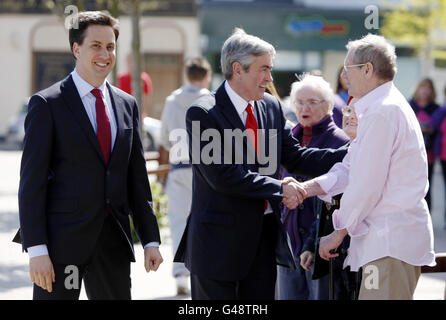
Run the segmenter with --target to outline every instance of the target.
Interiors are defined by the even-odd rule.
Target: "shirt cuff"
[[[326,194],[318,196],[321,200],[328,202],[331,202],[332,195],[329,192],[336,183],[337,179],[336,175],[326,174],[325,174],[314,179],[314,183],[315,181],[321,188],[324,192]]]
[[[27,248],[27,251],[30,259],[36,257],[45,255],[49,255],[47,247],[45,244],[41,244],[43,245],[38,245]]]
[[[369,232],[369,228],[367,223],[363,222],[360,223],[353,227],[351,225],[349,226],[342,222],[342,219],[339,212],[341,210],[335,210],[332,215],[332,219],[333,227],[336,231],[337,230],[347,229],[349,236],[353,238],[355,237],[359,237],[365,235]]]
[[[145,245],[144,244],[144,249],[148,248],[149,247],[159,247],[160,245],[160,243],[158,242],[151,242],[149,243]]]

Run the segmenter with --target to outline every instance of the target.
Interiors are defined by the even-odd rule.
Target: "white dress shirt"
[[[432,221],[424,198],[428,189],[427,160],[425,148],[420,126],[414,113],[404,97],[391,82],[387,82],[370,92],[355,103],[355,108],[358,118],[357,138],[351,143],[347,154],[341,163],[336,163],[327,174],[315,179],[326,193],[321,199],[328,201],[332,196],[343,193],[339,210],[333,212],[333,225],[336,230],[346,229],[351,237],[350,248],[343,267],[350,265],[352,271],[356,271],[365,264],[383,257],[389,256],[416,266],[426,265],[435,266]]]
[[[225,89],[240,118],[242,122],[245,126],[246,128],[246,122],[248,114],[246,110],[248,103],[253,107],[254,112],[253,112],[256,119],[257,123],[259,123],[257,113],[255,106],[255,101],[251,100],[252,101],[247,101],[245,100],[236,93],[230,86],[228,82],[229,81],[225,81]],[[264,212],[264,214],[268,214],[273,212],[273,210],[271,206],[269,201],[267,201],[267,206]]]
[[[95,87],[90,84],[79,75],[75,68],[71,74],[71,75],[76,88],[82,101],[84,107],[95,133],[97,134],[96,109],[95,105],[96,101],[96,97],[91,92]],[[103,99],[105,96],[104,102],[107,115],[110,121],[111,133],[112,137],[111,150],[112,152],[116,140],[117,130],[117,125],[115,115],[113,110],[109,91],[105,81],[97,89],[101,90]],[[29,258],[31,258],[43,255],[48,255],[48,250],[46,244],[38,245],[27,248]],[[152,242],[145,245],[144,248],[151,246],[159,246],[159,242]]]

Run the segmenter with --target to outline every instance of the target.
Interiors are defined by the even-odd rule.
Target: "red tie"
[[[257,154],[257,152],[258,134],[257,136],[258,125],[255,117],[253,112],[253,108],[248,102],[248,106],[246,108],[247,113],[248,113],[246,121],[246,126],[245,124],[246,129],[250,129],[253,131],[248,131],[248,135],[249,135],[251,140],[254,145],[255,150]],[[265,200],[264,209],[265,211],[267,208],[267,200]]]
[[[110,121],[108,117],[103,99],[101,90],[96,88],[90,91],[96,98],[95,108],[96,108],[97,133],[98,140],[101,147],[105,162],[107,165],[109,160],[111,151],[111,130]]]
[[[253,108],[248,102],[248,106],[246,108],[247,113],[248,113],[246,121],[246,129],[250,129],[253,131],[248,131],[248,134],[254,146],[256,152],[257,154],[257,139],[258,141],[257,135],[258,125],[255,117],[253,112]]]

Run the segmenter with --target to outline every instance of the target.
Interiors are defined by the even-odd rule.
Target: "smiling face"
[[[95,87],[99,87],[104,81],[114,66],[116,57],[115,55],[116,45],[115,35],[112,27],[101,25],[90,25],[85,31],[85,36],[82,44],[74,43],[73,46],[73,53],[76,58],[76,68],[80,76],[89,83]]]
[[[232,77],[229,81],[231,86],[241,97],[247,101],[263,99],[267,84],[272,81],[271,71],[272,69],[272,56],[266,53],[265,55],[257,56],[249,67],[247,71],[244,70],[240,63],[236,62],[233,65],[233,70],[234,72]]]
[[[304,127],[310,127],[314,125],[320,121],[328,114],[329,110],[329,103],[325,101],[323,96],[314,88],[308,86],[304,86],[297,92],[295,101],[294,102],[296,109],[296,115],[299,123]]]

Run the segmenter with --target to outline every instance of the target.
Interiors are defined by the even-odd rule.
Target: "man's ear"
[[[75,59],[79,59],[79,53],[80,47],[77,42],[74,42],[73,45],[72,49],[73,55],[77,58]]]
[[[234,62],[232,65],[233,72],[233,76],[238,77],[236,78],[240,77],[241,71],[243,69],[242,65],[238,62]]]
[[[368,61],[364,67],[365,73],[366,78],[369,79],[371,78],[374,72],[374,70],[373,65],[369,62]]]

